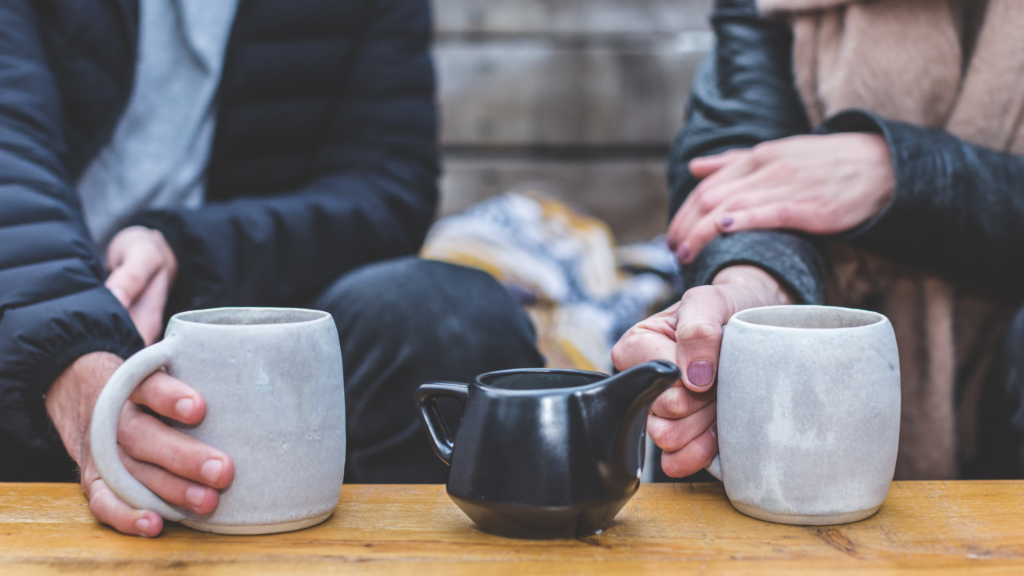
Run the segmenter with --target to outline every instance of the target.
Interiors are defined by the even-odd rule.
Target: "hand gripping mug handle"
[[[446,396],[457,399],[465,406],[468,396],[468,385],[459,383],[445,382],[432,382],[421,385],[417,390],[414,398],[417,405],[420,419],[429,435],[436,453],[446,464],[451,465],[451,459],[454,446],[454,439],[440,412],[436,402],[439,397]]]
[[[118,454],[117,431],[121,411],[134,389],[153,373],[161,368],[170,364],[174,356],[173,339],[166,339],[136,353],[120,366],[109,379],[97,400],[92,418],[90,440],[91,454],[99,475],[115,494],[134,508],[153,510],[168,521],[180,521],[188,518],[182,509],[166,502],[147,488],[127,471]]]

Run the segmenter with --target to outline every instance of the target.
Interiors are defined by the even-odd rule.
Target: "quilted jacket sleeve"
[[[0,227],[0,430],[35,448],[47,448],[58,440],[43,407],[44,394],[55,377],[78,356],[95,351],[108,351],[126,357],[144,345],[125,310],[103,285],[104,272],[96,249],[86,231],[78,201],[69,184],[63,162],[64,148],[60,98],[41,44],[33,11],[28,0],[6,0],[0,4]]]
[[[176,209],[151,211],[140,216],[135,223],[162,230],[182,264],[170,309],[224,305],[294,305],[309,301],[339,275],[364,263],[417,252],[433,217],[436,203],[437,160],[433,70],[428,51],[431,31],[427,0],[375,0],[371,5],[361,40],[317,159],[319,177],[295,193],[211,203],[198,210]]]
[[[671,197],[670,214],[675,213],[699,181],[689,173],[688,164],[691,159],[735,148],[747,148],[762,142],[810,132],[810,126],[793,82],[791,58],[792,34],[787,24],[761,18],[752,0],[717,0],[711,17],[717,39],[715,50],[702,64],[695,78],[687,108],[686,121],[671,150],[668,167]],[[814,244],[804,237],[790,233],[767,231],[751,231],[719,236],[703,249],[695,261],[684,269],[688,285],[709,284],[719,270],[732,265],[751,264],[765,269],[805,303],[820,303],[823,298],[822,289],[824,269],[823,259]]]

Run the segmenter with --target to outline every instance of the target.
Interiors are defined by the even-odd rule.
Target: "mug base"
[[[865,519],[873,515],[879,510],[879,506],[864,510],[828,515],[803,515],[781,514],[765,511],[759,508],[738,502],[731,502],[732,506],[741,513],[757,519],[777,523],[796,525],[833,525],[851,523]]]
[[[218,524],[184,520],[179,523],[195,530],[210,533],[232,535],[254,535],[279,533],[295,531],[317,525],[325,521],[332,515],[333,510],[321,515],[299,520],[269,524]]]

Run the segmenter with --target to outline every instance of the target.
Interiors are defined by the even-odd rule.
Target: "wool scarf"
[[[1024,0],[875,0],[758,0],[758,9],[767,17],[784,19],[792,26],[794,80],[813,125],[845,109],[865,109],[882,117],[946,131],[966,141],[997,150],[1024,154],[1024,50],[1020,39],[1024,24]],[[874,309],[887,315],[895,328],[900,354],[902,389],[901,434],[896,476],[903,479],[942,479],[958,477],[960,464],[971,460],[977,448],[975,439],[979,400],[996,349],[1013,310],[915,267],[886,260],[834,243],[829,247],[830,269],[825,298],[831,304]]]

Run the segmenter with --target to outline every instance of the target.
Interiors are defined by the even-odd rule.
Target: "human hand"
[[[145,380],[132,394],[121,413],[118,429],[119,454],[129,473],[168,502],[202,514],[212,512],[219,500],[219,489],[227,487],[233,479],[233,463],[227,455],[167,425],[151,413],[171,418],[186,424],[198,424],[205,415],[205,401],[194,389],[159,370]],[[95,402],[106,381],[123,361],[113,354],[97,352],[82,356],[62,373],[53,383],[46,396],[46,408],[68,451],[80,466],[82,488],[90,504],[90,510],[98,520],[126,534],[154,537],[160,534],[164,520],[153,511],[135,509],[116,496],[99,476],[91,457],[89,447],[90,426]]]
[[[774,278],[759,268],[751,266],[735,266],[722,270],[715,278],[712,285],[693,288],[687,291],[679,302],[639,323],[628,331],[613,348],[612,357],[615,367],[621,371],[644,362],[660,359],[669,361],[684,369],[682,379],[658,397],[653,404],[647,423],[648,436],[664,451],[661,462],[664,472],[673,478],[688,476],[709,465],[718,450],[715,392],[713,388],[723,334],[722,328],[735,313],[748,308],[791,303],[791,299]]]
[[[128,311],[136,327],[147,346],[156,341],[162,331],[164,312],[169,292],[178,271],[176,257],[160,231],[134,225],[118,232],[108,246],[107,261],[111,271],[105,285]]]
[[[690,172],[702,181],[690,194],[672,220],[668,233],[669,245],[682,263],[688,264],[718,233],[757,229],[787,229],[822,235],[835,234],[853,229],[880,212],[889,202],[894,192],[895,178],[888,146],[880,135],[865,133],[842,133],[827,135],[796,136],[763,143],[749,149],[728,151],[717,155],[693,159],[689,165]]]

